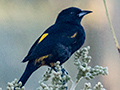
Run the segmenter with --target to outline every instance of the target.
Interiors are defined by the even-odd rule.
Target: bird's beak
[[[92,11],[82,11],[78,14],[79,16],[80,17],[81,17],[87,14],[92,13]]]

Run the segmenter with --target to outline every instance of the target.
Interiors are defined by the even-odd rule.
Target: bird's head
[[[57,18],[56,23],[60,23],[67,22],[76,24],[80,24],[81,20],[83,17],[84,16],[87,14],[92,12],[93,11],[89,11],[85,10],[85,11],[75,7],[71,7],[66,9],[65,9],[60,12]]]

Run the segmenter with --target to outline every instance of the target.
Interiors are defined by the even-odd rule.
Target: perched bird
[[[45,31],[36,41],[31,48],[27,55],[22,62],[28,62],[27,66],[23,74],[18,82],[22,81],[22,86],[20,87],[24,86],[24,85],[32,73],[40,67],[44,65],[50,66],[51,67],[55,70],[54,62],[59,61],[60,63],[60,65],[67,61],[74,52],[80,48],[83,44],[85,40],[85,33],[83,28],[80,23],[84,15],[85,15],[92,12],[93,11],[85,11],[75,7],[71,7],[66,9],[65,9],[60,12],[57,18],[55,23],[46,30]]]

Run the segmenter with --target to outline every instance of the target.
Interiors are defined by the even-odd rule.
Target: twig
[[[83,77],[78,80],[75,81],[77,82],[73,82],[71,87],[70,90],[75,90],[76,87]]]
[[[118,41],[116,37],[116,35],[114,31],[114,29],[109,16],[107,8],[106,2],[107,1],[103,0],[105,9],[106,11],[106,15],[111,29],[111,31],[113,35],[114,40],[117,48],[120,54],[120,49]]]

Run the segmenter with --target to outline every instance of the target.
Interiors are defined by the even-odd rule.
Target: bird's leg
[[[56,69],[58,68],[54,66],[54,67],[51,68],[56,72],[59,71]]]
[[[68,73],[63,67],[61,70],[63,74],[69,75],[68,74]]]
[[[68,73],[61,65],[60,68],[61,66],[62,76],[63,74],[68,75]],[[56,72],[59,71],[57,67],[55,66],[51,68]]]
[[[61,70],[62,72],[61,77],[63,78],[64,75],[68,75],[68,73],[61,65]],[[64,86],[66,84],[66,80],[65,80],[62,81]],[[66,89],[67,90],[67,86]]]
[[[66,79],[64,79],[64,76],[68,75],[68,73],[60,64],[59,66],[55,66],[51,68],[56,72],[62,71],[60,72],[62,72],[61,75],[61,79],[60,80],[63,86],[67,83]],[[68,90],[68,87],[65,87],[65,90]]]

